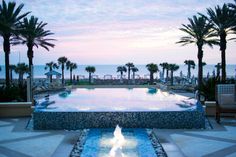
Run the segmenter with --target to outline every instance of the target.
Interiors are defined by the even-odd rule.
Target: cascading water
[[[122,152],[122,146],[124,145],[125,139],[122,133],[122,129],[118,126],[120,125],[117,125],[113,134],[114,135],[113,140],[113,145],[109,153],[109,156],[112,157],[124,157],[124,154]]]

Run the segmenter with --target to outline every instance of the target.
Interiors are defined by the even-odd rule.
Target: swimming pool
[[[87,111],[92,111],[96,112],[101,111],[173,111],[194,110],[196,107],[196,99],[191,99],[187,97],[172,93],[167,92],[152,88],[148,89],[144,88],[135,88],[131,89],[123,88],[99,88],[91,89],[77,88],[70,93],[66,92],[61,93],[56,95],[50,96],[49,101],[55,101],[55,103],[50,105],[46,108],[42,108],[41,111],[49,112],[50,111],[54,112],[58,111],[63,112],[72,111],[70,112],[82,111],[86,112]],[[46,99],[40,99],[38,103],[42,103]]]
[[[49,101],[56,102],[49,105],[45,108],[42,106],[36,107],[33,115],[34,121],[34,129],[66,129],[95,128],[106,128],[113,127],[117,124],[119,124],[123,127],[143,127],[172,128],[203,128],[205,123],[204,112],[200,103],[193,99],[187,97],[153,88],[134,88],[130,89],[124,88],[96,88],[92,89],[78,88],[70,92],[63,92],[57,95],[50,96]],[[46,100],[43,99],[38,100],[39,104]]]

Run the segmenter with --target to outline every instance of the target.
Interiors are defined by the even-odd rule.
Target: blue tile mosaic
[[[204,111],[201,106],[201,104],[198,104],[197,110],[185,111],[158,111],[152,112],[146,111],[140,112],[49,112],[35,111],[33,114],[33,125],[34,129],[45,130],[75,130],[87,128],[113,128],[118,124],[125,128],[152,128],[175,129],[190,129],[194,128],[196,129],[205,128],[205,115]]]

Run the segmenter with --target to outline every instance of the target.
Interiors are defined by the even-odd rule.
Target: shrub
[[[22,85],[16,86],[14,85],[8,88],[4,86],[0,87],[0,102],[10,102],[15,101],[20,102],[27,101],[27,90],[26,85]]]

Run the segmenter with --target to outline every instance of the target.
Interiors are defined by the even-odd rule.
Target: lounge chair
[[[216,90],[216,119],[217,123],[220,123],[221,113],[235,113],[236,115],[236,91],[235,84],[218,84]]]

